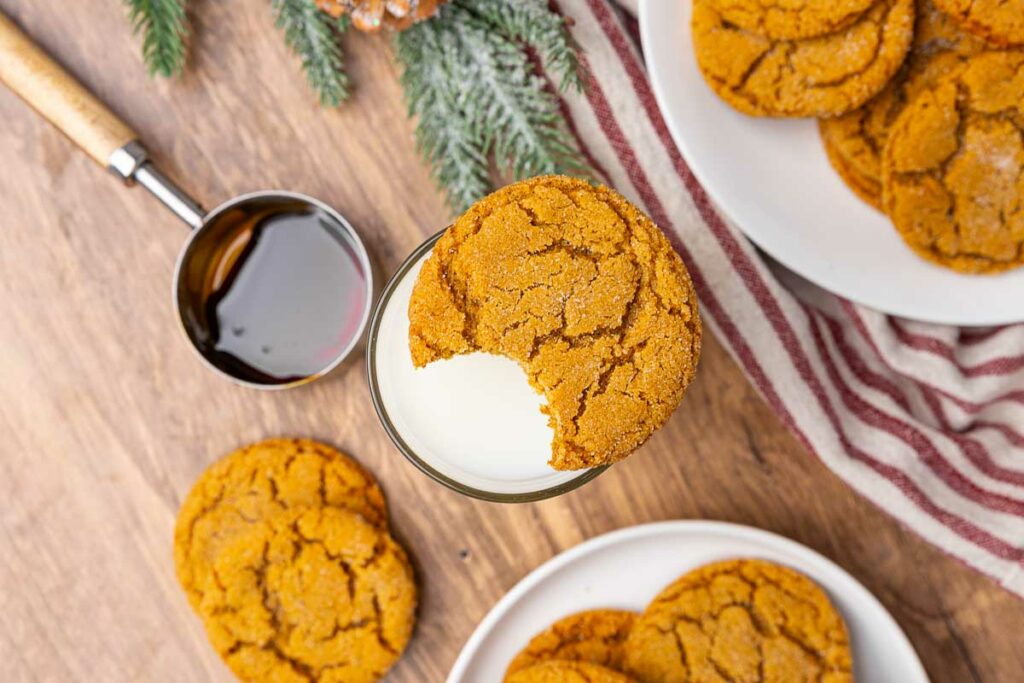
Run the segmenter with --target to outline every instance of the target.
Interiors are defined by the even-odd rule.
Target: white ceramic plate
[[[691,0],[641,0],[640,23],[645,56],[656,97],[674,139],[698,179],[725,215],[762,249],[790,269],[827,290],[887,313],[918,320],[961,325],[991,325],[1024,321],[1024,268],[997,276],[967,276],[927,263],[906,247],[885,216],[859,200],[843,183],[828,163],[813,120],[756,119],[734,111],[714,94],[701,77],[692,49],[690,29]]]
[[[465,645],[448,678],[448,683],[491,683],[502,680],[506,666],[531,637],[561,617],[586,609],[605,608],[641,610],[662,588],[688,570],[715,560],[739,557],[759,557],[787,565],[806,574],[824,588],[843,615],[850,629],[856,680],[874,683],[927,683],[928,678],[916,654],[903,632],[878,600],[840,567],[808,548],[780,536],[752,528],[719,522],[673,521],[632,527],[600,536],[560,554],[525,577],[489,612]]]

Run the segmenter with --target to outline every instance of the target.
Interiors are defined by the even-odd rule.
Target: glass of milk
[[[419,246],[395,273],[385,287],[373,313],[368,334],[367,371],[373,403],[384,428],[399,450],[426,475],[458,492],[486,500],[501,502],[528,502],[559,495],[575,489],[600,474],[606,467],[577,471],[556,471],[548,465],[553,432],[541,410],[546,400],[530,386],[526,375],[515,360],[479,352],[432,362],[424,368],[414,368],[408,344],[408,307],[414,285],[422,266],[442,231]]]

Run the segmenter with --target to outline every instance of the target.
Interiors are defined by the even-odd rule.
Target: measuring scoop
[[[270,190],[241,195],[206,212],[154,166],[134,132],[0,13],[0,80],[71,139],[97,163],[109,169],[129,185],[140,184],[193,229],[178,258],[174,278],[174,301],[182,329],[206,366],[243,385],[266,390],[302,385],[328,373],[348,355],[361,337],[368,319],[373,297],[371,264],[363,243],[346,218],[327,205],[303,194]]]

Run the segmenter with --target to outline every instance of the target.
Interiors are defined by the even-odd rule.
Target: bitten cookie
[[[714,7],[726,21],[748,31],[774,39],[797,39],[813,37],[834,32],[848,26],[872,6],[877,0],[804,0],[800,2],[789,0],[711,0]]]
[[[838,32],[804,40],[778,40],[745,30],[726,21],[709,0],[694,0],[692,20],[693,42],[697,61],[706,81],[715,92],[738,111],[754,116],[821,117],[838,115],[858,107],[880,91],[901,66],[912,40],[914,25],[914,0],[880,0],[852,24]]]
[[[415,284],[409,306],[409,346],[415,367],[474,350],[503,355],[520,363],[533,387],[547,398],[545,409],[554,432],[551,465],[558,470],[573,470],[609,464],[628,456],[671,416],[694,375],[700,352],[701,330],[694,288],[684,265],[661,230],[648,217],[613,190],[566,177],[546,176],[510,185],[480,201],[456,221],[436,243]]]
[[[199,594],[212,579],[212,564],[223,547],[257,523],[279,512],[308,506],[332,506],[356,512],[373,525],[387,528],[387,513],[383,493],[374,478],[355,461],[327,445],[306,439],[268,439],[237,450],[213,464],[202,474],[182,504],[175,529],[174,552],[177,575],[191,603],[197,607]]]
[[[506,679],[506,683],[634,683],[633,679],[621,673],[590,663],[567,661],[550,661],[542,663],[517,671]]]
[[[935,0],[938,7],[961,23],[966,30],[998,46],[1024,46],[1024,0]]]
[[[533,637],[526,646],[512,661],[507,670],[506,679],[516,672],[545,661],[556,660],[581,661],[599,665],[620,672],[624,664],[624,644],[637,615],[632,612],[619,610],[593,610],[570,615],[558,620],[547,629]]]
[[[1024,265],[1024,51],[988,52],[971,57],[964,66],[921,93],[899,116],[892,128],[883,156],[884,206],[902,237],[918,254],[941,265],[966,273],[995,273]]]
[[[845,624],[822,590],[801,573],[761,560],[734,560],[711,564],[687,573],[663,590],[637,620],[627,641],[626,671],[642,683],[679,683],[695,681],[743,681],[747,683],[766,683],[770,681],[838,683],[852,683],[852,660]]]
[[[919,0],[917,4],[917,20],[913,45],[904,65],[884,90],[862,106],[841,116],[825,118],[819,121],[820,134],[830,162],[847,185],[865,201],[880,209],[882,204],[882,184],[881,155],[892,124],[908,102],[920,92],[957,67],[969,56],[985,49],[983,42],[961,31],[954,21],[936,9],[930,0]]]
[[[224,547],[212,565],[216,581],[200,591],[199,611],[212,644],[242,681],[370,683],[381,678],[405,649],[414,627],[417,592],[405,553],[387,534],[355,513],[334,507],[289,510],[257,523]]]

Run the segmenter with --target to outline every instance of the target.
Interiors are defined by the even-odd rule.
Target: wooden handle
[[[45,53],[0,11],[0,80],[65,134],[102,166],[106,167],[112,153],[137,137],[132,130]]]

